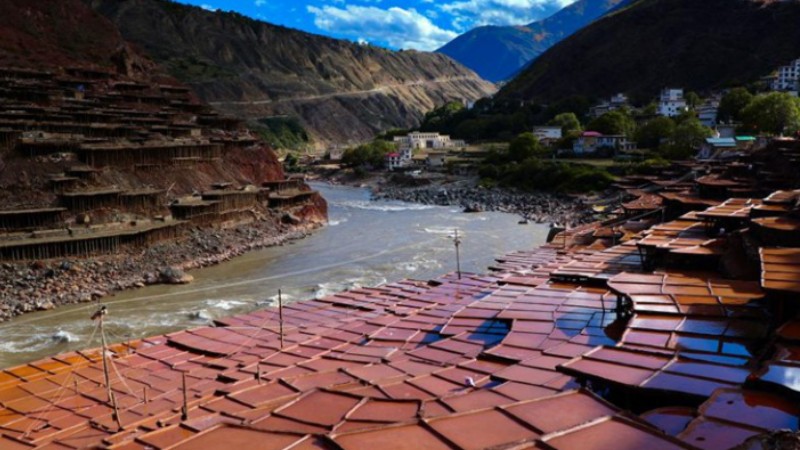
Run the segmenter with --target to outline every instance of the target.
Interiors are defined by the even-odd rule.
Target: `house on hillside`
[[[737,133],[736,132],[737,128],[739,128],[741,124],[732,123],[730,124],[718,124],[714,127],[715,135],[714,137],[727,138],[735,138]]]
[[[697,108],[698,117],[700,122],[705,126],[710,127],[716,126],[717,122],[718,112],[719,106],[719,102],[715,101],[709,101]]]
[[[734,137],[715,137],[707,138],[702,146],[697,156],[700,159],[718,158],[722,155],[727,153],[752,150],[757,144],[757,138],[753,136],[736,136]]]
[[[330,148],[326,155],[326,159],[332,161],[341,161],[345,151],[345,147],[336,145]]]
[[[552,145],[556,141],[560,140],[562,137],[562,131],[561,127],[555,126],[538,126],[533,128],[533,133],[542,144],[548,146]]]
[[[533,130],[533,134],[541,141],[547,139],[562,139],[562,131],[561,127],[557,126],[536,126]]]
[[[393,140],[398,149],[397,154],[398,162],[392,166],[389,170],[411,166],[415,164],[414,155],[415,151],[420,151],[424,153],[429,150],[438,150],[464,148],[467,146],[465,141],[461,140],[453,140],[448,136],[433,132],[412,132],[405,136],[396,136]],[[390,159],[387,155],[387,168],[391,167],[389,163]]]
[[[626,136],[622,135],[604,135],[601,133],[590,131],[582,133],[573,144],[573,153],[578,156],[587,155],[596,155],[599,153],[606,153],[610,156],[618,153],[622,151],[632,150],[636,148],[636,144],[628,140]]]
[[[604,101],[601,103],[590,108],[589,112],[589,116],[593,118],[599,117],[606,113],[620,109],[629,105],[629,99],[624,93],[618,93],[610,98],[608,101]]]
[[[398,136],[394,137],[394,142],[401,150],[406,148],[413,149],[430,149],[461,148],[466,147],[466,143],[462,140],[453,140],[447,135],[442,135],[436,132],[412,132],[405,136]]]
[[[688,110],[688,106],[684,97],[684,93],[683,89],[678,89],[666,88],[661,93],[658,108],[658,114],[667,117],[675,117]]]
[[[444,167],[446,161],[447,153],[445,152],[429,152],[426,161],[427,166],[431,168],[439,168]]]
[[[385,165],[387,170],[392,171],[402,167],[401,158],[401,154],[397,152],[390,152],[385,157]]]
[[[798,59],[785,66],[780,67],[777,72],[776,76],[772,79],[772,83],[771,87],[773,91],[789,92],[796,96],[797,96],[800,89],[800,59]]]

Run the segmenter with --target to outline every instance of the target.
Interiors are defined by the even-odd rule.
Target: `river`
[[[275,303],[280,288],[286,302],[306,299],[360,286],[371,286],[407,278],[426,280],[456,270],[455,250],[452,239],[453,231],[458,228],[461,239],[461,266],[463,271],[483,273],[496,256],[516,250],[532,248],[545,242],[548,229],[543,225],[518,225],[519,216],[501,213],[464,214],[456,207],[439,207],[388,201],[373,201],[366,189],[315,184],[329,203],[329,226],[304,239],[283,246],[252,252],[220,265],[193,271],[194,283],[181,286],[153,286],[121,293],[103,300],[109,311],[106,328],[109,340],[118,342],[205,325],[215,318],[252,311]],[[6,368],[70,350],[100,346],[91,317],[97,304],[62,306],[55,310],[28,314],[0,325],[0,368]]]

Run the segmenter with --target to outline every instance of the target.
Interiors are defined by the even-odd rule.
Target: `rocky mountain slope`
[[[650,98],[667,85],[698,91],[751,83],[800,56],[800,1],[748,0],[640,0],[597,21],[558,44],[541,56],[500,92],[500,97],[548,102],[575,94],[597,99],[621,91],[643,100]]]
[[[20,127],[45,134],[59,139],[92,140],[122,146],[134,141],[173,143],[171,126],[195,127],[215,139],[228,133],[215,124],[203,125],[187,112],[215,117],[210,107],[204,106],[153,60],[126,42],[113,23],[78,0],[4,0],[0,6],[0,67],[11,72],[5,75],[0,98],[0,128],[13,130]],[[135,189],[146,186],[173,187],[172,194],[185,194],[209,188],[209,183],[227,180],[235,182],[259,184],[284,178],[284,173],[275,153],[262,141],[250,147],[232,145],[221,161],[202,161],[193,167],[167,165],[158,171],[135,171],[125,167],[111,167],[97,173],[95,182],[113,183],[122,188]],[[54,197],[53,189],[47,189],[48,172],[76,162],[58,161],[53,157],[31,159],[0,145],[0,205],[29,197]],[[141,116],[148,117],[139,129],[128,131],[123,137],[100,133],[98,127],[111,126]],[[30,75],[17,74],[18,69],[41,71]],[[182,92],[170,98],[170,86]],[[13,150],[12,138],[7,147]],[[164,106],[169,101],[176,101],[170,106]]]
[[[492,94],[495,87],[445,55],[410,51],[396,52],[318,36],[253,20],[234,13],[211,12],[162,0],[85,0],[94,8],[117,24],[126,38],[142,47],[176,77],[191,85],[201,97],[219,109],[251,119],[285,115],[298,117],[319,144],[361,141],[382,130],[416,125],[424,113],[436,106],[454,100],[471,101]]]
[[[38,0],[34,2],[23,0],[5,0],[0,3],[0,65],[33,68],[49,68],[72,65],[89,66],[123,72],[128,77],[151,78],[165,74],[155,64],[131,48],[112,23],[83,5],[79,0]]]
[[[496,82],[508,80],[527,64],[552,46],[628,0],[579,0],[549,17],[525,26],[485,26],[476,28],[458,37],[441,48],[437,51],[451,57],[473,70],[485,79]]]

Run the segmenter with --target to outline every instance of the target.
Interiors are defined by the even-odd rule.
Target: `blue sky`
[[[434,50],[465,31],[480,25],[523,25],[548,16],[576,0],[178,0],[209,9],[231,10],[259,19],[311,32],[398,49]]]

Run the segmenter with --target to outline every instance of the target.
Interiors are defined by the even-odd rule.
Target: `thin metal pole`
[[[282,292],[279,288],[278,296],[279,310],[279,326],[280,342],[280,346],[282,350],[284,346],[284,335],[283,318],[283,314],[282,307],[283,309],[282,298]]]
[[[460,253],[459,249],[461,242],[460,238],[459,240],[458,230],[459,229],[455,229],[454,238],[454,242],[456,254],[457,270],[458,279],[460,280],[461,278],[460,257]]]

